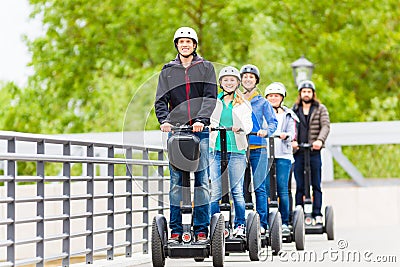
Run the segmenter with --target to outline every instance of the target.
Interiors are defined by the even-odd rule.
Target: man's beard
[[[303,98],[302,101],[303,102],[307,104],[311,103],[313,100],[312,98],[306,99]]]

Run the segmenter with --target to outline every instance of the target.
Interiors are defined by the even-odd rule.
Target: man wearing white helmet
[[[300,122],[297,126],[297,140],[292,143],[292,146],[297,150],[294,155],[295,160],[294,169],[294,173],[296,181],[296,205],[303,205],[303,196],[305,191],[304,184],[304,153],[302,150],[298,150],[298,143],[308,143],[312,144],[312,149],[310,154],[311,180],[313,195],[313,209],[312,214],[316,224],[323,224],[321,209],[322,203],[321,178],[321,169],[322,165],[321,158],[321,151],[328,136],[330,129],[330,122],[328,110],[316,97],[316,89],[314,83],[308,80],[304,80],[298,84],[298,97],[294,106],[293,110],[299,118]]]
[[[208,167],[209,143],[209,132],[202,129],[210,123],[210,117],[215,106],[217,93],[216,77],[213,65],[196,54],[198,42],[197,34],[191,27],[181,27],[174,33],[173,42],[178,54],[176,58],[163,66],[159,78],[155,103],[155,112],[160,125],[160,129],[164,132],[171,132],[171,127],[175,125],[193,125],[193,131],[200,139],[200,158],[198,170],[194,173],[195,177],[193,227],[197,243],[208,242],[208,228],[210,221],[209,203],[210,201]],[[170,167],[170,224],[171,232],[170,243],[180,243],[182,236],[182,218],[180,209],[181,195],[181,172]]]
[[[233,67],[229,66],[223,68],[219,74],[219,82],[222,92],[218,94],[216,107],[211,117],[211,126],[216,127],[220,126],[227,127],[232,127],[232,131],[227,131],[226,135],[227,147],[228,167],[230,190],[233,199],[235,211],[234,228],[233,235],[242,237],[245,233],[245,204],[243,192],[243,187],[244,175],[246,167],[246,150],[248,145],[246,136],[251,130],[253,125],[251,116],[252,112],[250,103],[244,99],[242,94],[238,89],[240,85],[240,75],[238,70]],[[210,167],[211,189],[211,216],[216,213],[220,212],[219,201],[226,192],[222,192],[221,173],[221,155],[220,132],[215,131],[210,133]]]
[[[268,222],[266,182],[268,155],[267,144],[265,136],[270,136],[275,132],[277,125],[277,121],[272,107],[268,101],[263,96],[259,94],[257,86],[260,80],[260,74],[259,70],[255,65],[248,64],[241,67],[240,73],[242,80],[242,85],[245,90],[244,93],[245,99],[251,103],[252,109],[252,115],[253,127],[252,132],[257,132],[257,136],[253,135],[249,136],[249,145],[250,151],[249,160],[253,177],[253,183],[256,200],[256,209],[260,216],[261,231],[264,235],[266,229],[268,229]]]
[[[278,125],[274,135],[279,135],[279,139],[275,141],[274,146],[275,151],[274,155],[275,159],[276,167],[277,192],[279,197],[279,208],[282,218],[282,234],[286,235],[290,234],[290,229],[288,228],[289,220],[289,213],[290,209],[289,204],[289,177],[292,164],[294,162],[292,145],[291,144],[295,137],[296,131],[296,122],[300,122],[297,116],[293,111],[282,104],[287,93],[286,88],[281,82],[274,82],[266,87],[264,95],[274,109],[276,117],[278,121]],[[268,196],[270,191],[270,173],[268,173],[266,184],[267,184],[266,189]]]

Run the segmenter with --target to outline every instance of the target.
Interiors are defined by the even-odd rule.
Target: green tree
[[[4,101],[1,120],[3,129],[47,133],[105,131],[120,131],[126,120],[140,128],[153,129],[158,127],[151,109],[155,91],[155,79],[163,64],[177,56],[172,41],[173,32],[180,26],[191,26],[197,30],[200,38],[199,53],[207,59],[217,63],[233,65],[237,67],[247,63],[257,64],[261,71],[261,91],[272,81],[281,81],[288,87],[289,93],[285,105],[292,106],[297,94],[291,75],[290,63],[303,54],[316,65],[313,78],[316,84],[319,98],[328,106],[333,122],[400,119],[400,96],[398,92],[400,77],[400,36],[399,25],[400,9],[396,0],[370,1],[310,1],[306,4],[299,0],[270,1],[267,5],[263,0],[239,1],[169,0],[165,1],[145,0],[107,0],[103,1],[85,0],[56,1],[52,0],[29,0],[34,9],[32,16],[43,17],[44,35],[32,41],[27,41],[33,56],[31,64],[35,70],[26,88],[19,88],[12,83],[4,84],[0,96]],[[133,103],[135,116],[125,114]],[[140,88],[146,88],[146,92],[140,92]]]

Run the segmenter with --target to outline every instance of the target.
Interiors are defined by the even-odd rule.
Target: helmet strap
[[[181,54],[178,50],[178,54],[183,57],[185,58],[189,58],[191,56],[195,57],[197,54],[194,50],[191,54],[184,56],[186,55]]]
[[[244,94],[252,92],[257,86],[252,87],[254,88],[248,89],[246,87],[242,86],[245,90],[245,92],[243,92]]]
[[[281,102],[278,107],[274,107],[273,105],[273,107],[278,115],[279,112],[279,109],[282,109],[283,110],[281,103],[282,104]]]
[[[234,91],[228,92],[220,85],[220,88],[223,90],[224,94],[223,93],[222,99],[226,96],[234,94],[235,92],[238,88],[238,86]]]

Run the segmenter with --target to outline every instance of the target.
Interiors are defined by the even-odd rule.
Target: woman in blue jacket
[[[252,109],[252,117],[253,127],[252,132],[257,132],[257,136],[249,136],[249,142],[250,154],[249,159],[253,177],[253,183],[256,199],[256,209],[260,216],[261,228],[261,232],[263,235],[268,227],[267,199],[266,186],[267,164],[268,160],[266,136],[270,136],[275,132],[277,125],[277,121],[272,107],[264,97],[260,95],[257,89],[257,85],[260,79],[260,72],[256,66],[248,64],[243,66],[240,71],[242,81],[242,85],[245,90],[244,93],[244,97],[251,103]]]

